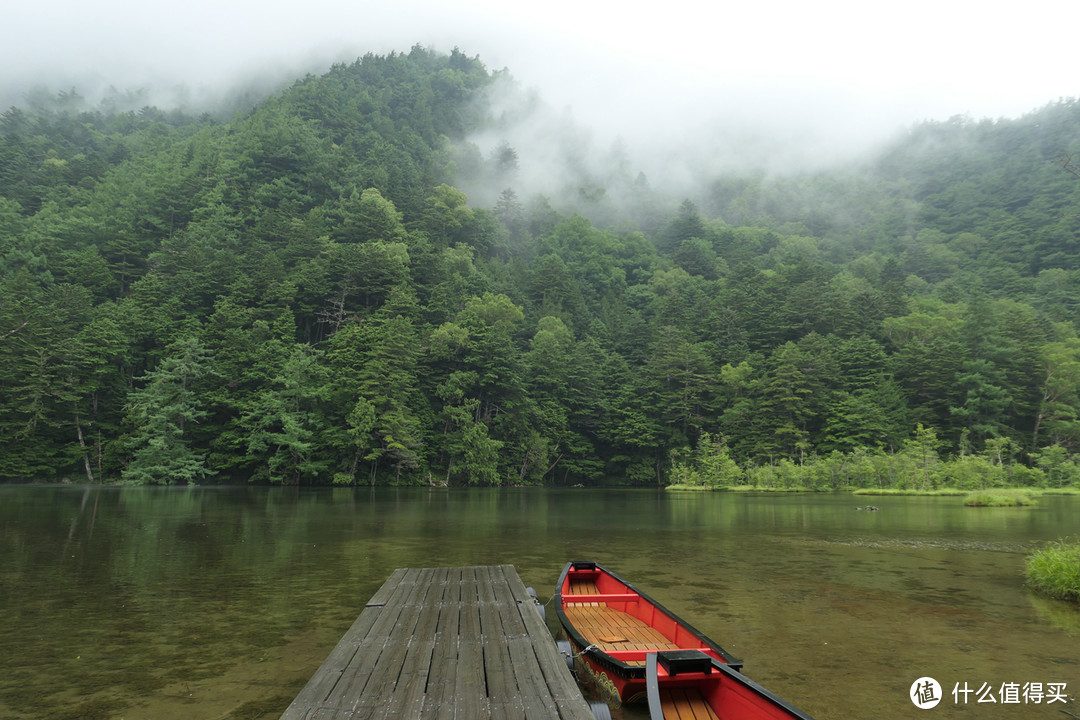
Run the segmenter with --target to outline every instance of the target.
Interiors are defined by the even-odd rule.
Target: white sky
[[[570,107],[578,120],[627,137],[704,133],[717,123],[741,124],[792,137],[824,132],[835,139],[866,139],[924,120],[970,113],[974,118],[1022,115],[1060,97],[1080,95],[1080,43],[1076,42],[1080,4],[1051,0],[998,4],[969,0],[915,0],[891,4],[849,0],[744,0],[732,3],[681,0],[641,3],[552,0],[527,4],[506,0],[358,0],[354,2],[257,0],[9,0],[0,16],[0,101],[9,105],[30,82],[54,89],[85,88],[87,78],[123,89],[147,83],[219,89],[261,70],[321,73],[332,61],[350,61],[364,52],[407,51],[415,42],[445,52],[456,46],[470,56],[479,55],[489,69],[508,68],[514,77],[556,107]]]

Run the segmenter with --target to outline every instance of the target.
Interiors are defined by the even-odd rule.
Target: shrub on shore
[[[1029,587],[1052,597],[1080,603],[1080,543],[1070,543],[1063,539],[1051,543],[1030,555],[1026,562],[1026,576]]]
[[[860,488],[853,491],[853,495],[878,496],[964,496],[970,493],[966,490],[953,488],[943,488],[923,490],[916,488]]]
[[[794,487],[777,487],[741,484],[743,485],[714,486],[683,484],[674,484],[664,487],[669,491],[683,491],[696,492],[700,491],[747,492],[780,493],[808,493],[819,492],[814,488],[800,486]]]
[[[977,491],[966,496],[964,504],[971,507],[1009,507],[1034,505],[1035,501],[1027,491],[994,489]]]

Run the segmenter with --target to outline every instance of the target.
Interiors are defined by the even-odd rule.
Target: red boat
[[[812,718],[727,665],[696,650],[684,651],[661,651],[649,654],[646,667],[647,693],[651,720],[775,720],[813,720]]]
[[[741,664],[710,639],[616,575],[593,562],[567,563],[556,587],[556,609],[562,627],[568,638],[576,672],[591,678],[611,705],[646,701],[646,658],[660,650],[695,650],[725,666],[740,669]]]

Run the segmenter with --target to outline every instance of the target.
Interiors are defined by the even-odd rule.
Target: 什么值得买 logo
[[[912,684],[910,690],[910,698],[915,705],[921,709],[929,709],[938,705],[942,698],[942,691],[941,686],[934,678],[928,677],[921,677]]]
[[[1074,700],[1067,693],[1067,684],[1059,682],[1003,682],[997,687],[983,681],[977,688],[964,681],[956,682],[951,692],[955,704],[960,705],[989,703],[1000,704],[1050,704],[1058,702],[1066,704]],[[929,709],[935,707],[944,699],[941,684],[932,677],[924,676],[913,682],[909,690],[909,698],[919,709]]]

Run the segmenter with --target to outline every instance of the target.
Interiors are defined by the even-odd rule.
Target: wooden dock
[[[489,567],[397,569],[368,602],[362,613],[283,715],[280,720],[463,719],[594,720],[592,715],[535,605],[513,566]]]

